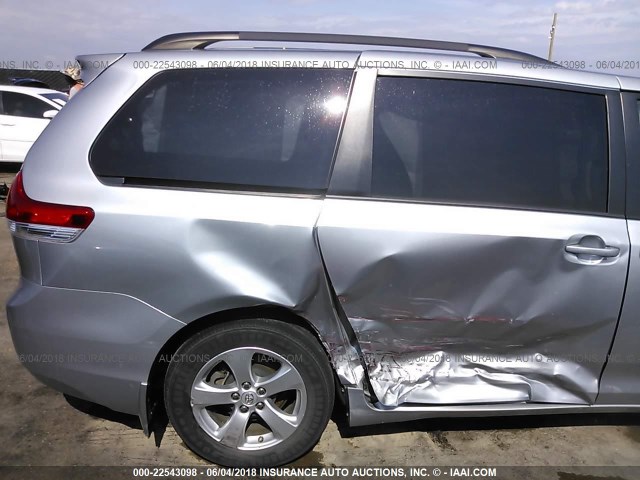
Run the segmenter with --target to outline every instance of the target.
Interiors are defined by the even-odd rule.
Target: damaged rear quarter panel
[[[268,305],[283,307],[306,319],[317,333],[331,357],[340,379],[344,384],[357,385],[362,381],[362,370],[358,355],[349,342],[345,331],[333,308],[330,292],[313,228],[323,205],[322,198],[238,194],[137,188],[104,188],[104,196],[112,195],[113,199],[102,209],[90,228],[75,242],[73,250],[51,243],[40,243],[39,248],[44,285],[62,288],[81,288],[91,291],[125,293],[186,324],[219,311]]]

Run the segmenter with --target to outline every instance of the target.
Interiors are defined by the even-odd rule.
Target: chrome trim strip
[[[80,228],[64,227],[18,222],[9,219],[9,229],[11,233],[17,237],[32,240],[44,241],[54,243],[71,243],[85,230]]]

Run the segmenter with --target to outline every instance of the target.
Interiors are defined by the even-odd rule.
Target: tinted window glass
[[[91,163],[96,175],[151,179],[205,182],[300,190],[325,190],[352,72],[345,70],[278,69],[250,69],[194,70],[168,71],[157,75],[141,88],[112,120],[98,138],[91,153]]]
[[[543,88],[457,80],[384,77],[378,79],[375,102],[373,159],[371,192],[373,196],[421,199],[448,203],[502,205],[558,210],[604,212],[607,205],[608,155],[606,105],[604,96]]]
[[[2,92],[2,98],[3,114],[13,116],[18,116],[36,118],[42,119],[44,112],[55,109],[54,107],[32,96],[14,92],[6,92]]]

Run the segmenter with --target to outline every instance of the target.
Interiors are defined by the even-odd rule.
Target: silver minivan
[[[531,55],[495,47],[423,40],[339,35],[236,32],[169,34],[136,53],[80,57],[88,85],[57,115],[31,149],[7,199],[7,216],[21,270],[20,285],[6,306],[12,337],[21,360],[38,379],[59,391],[139,417],[147,436],[167,417],[186,445],[199,455],[221,465],[282,465],[313,449],[337,404],[343,407],[352,426],[447,416],[482,416],[640,410],[640,144],[640,79],[568,70]]]

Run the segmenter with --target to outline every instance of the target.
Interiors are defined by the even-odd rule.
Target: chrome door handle
[[[590,255],[604,257],[615,257],[619,255],[620,249],[616,247],[607,246],[603,247],[590,247],[577,244],[566,245],[565,250],[566,252],[577,255]]]
[[[15,126],[15,124],[3,123],[1,123],[0,126]]]

